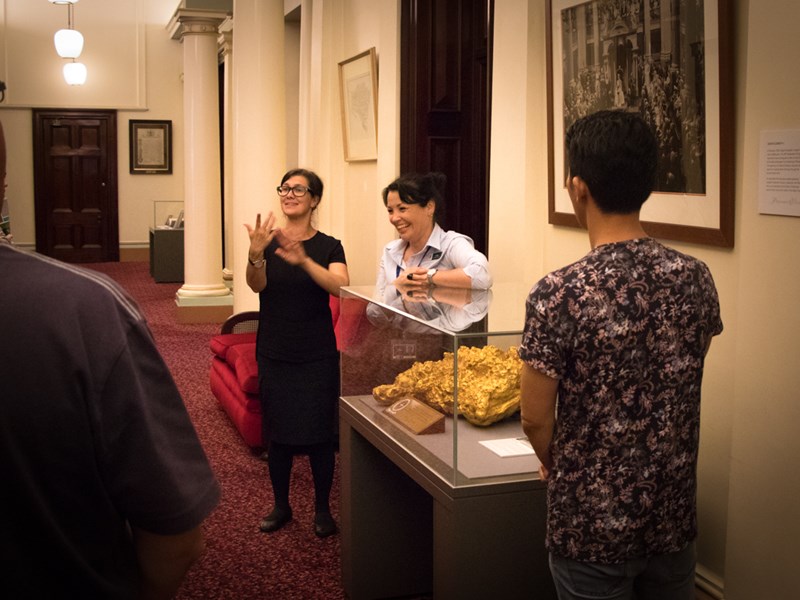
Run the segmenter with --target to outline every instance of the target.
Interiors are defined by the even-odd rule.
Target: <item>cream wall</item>
[[[800,20],[800,5],[794,0],[773,0],[768,3],[740,1],[739,54],[738,60],[740,108],[737,112],[738,236],[734,260],[739,280],[733,300],[739,311],[729,322],[728,335],[735,339],[735,351],[725,368],[727,377],[733,379],[728,403],[733,425],[730,458],[730,487],[726,555],[726,599],[745,600],[756,598],[797,598],[797,566],[800,555],[800,474],[796,461],[800,454],[800,368],[800,315],[797,310],[800,285],[795,259],[800,255],[800,218],[759,215],[757,211],[759,132],[770,129],[800,129],[800,114],[797,99],[800,95],[800,80],[796,75],[800,54],[796,39],[796,25]]]
[[[66,86],[61,72],[65,61],[58,56],[53,45],[53,33],[68,26],[68,10],[66,6],[35,0],[0,0],[0,78],[9,85],[4,102],[6,106],[50,108],[52,98],[57,97],[61,107],[141,109],[145,107],[144,22],[144,6],[150,0],[85,0],[74,7],[72,26],[83,34],[86,41],[78,61],[87,65],[88,76],[84,86]]]
[[[374,284],[376,273],[376,259],[383,245],[394,237],[394,229],[389,225],[379,192],[399,174],[399,0],[344,0],[320,2],[306,0],[302,6],[313,5],[312,10],[324,12],[313,16],[314,27],[312,34],[325,51],[320,52],[321,109],[325,118],[317,121],[318,128],[313,131],[310,145],[319,144],[320,175],[324,178],[327,190],[319,225],[322,229],[344,241],[352,285]],[[372,161],[344,162],[339,92],[338,63],[364,51],[375,46],[378,65],[378,159]]]
[[[800,81],[794,75],[800,52],[794,41],[794,26],[800,19],[800,4],[793,0],[771,0],[766,7],[746,0],[736,0],[736,238],[733,250],[667,242],[709,263],[720,293],[725,331],[714,341],[707,361],[703,399],[698,501],[700,521],[699,573],[714,592],[724,588],[727,599],[793,598],[795,565],[800,555],[799,477],[793,459],[800,454],[798,401],[800,320],[796,308],[800,285],[792,259],[800,253],[800,219],[757,214],[759,132],[763,129],[800,128],[797,103]],[[344,240],[353,284],[372,283],[381,246],[394,236],[380,199],[380,190],[396,176],[399,163],[399,0],[302,0],[298,151],[300,161],[319,171],[326,183],[325,207],[320,214],[320,228]],[[590,248],[584,232],[547,225],[547,141],[544,0],[496,0],[494,66],[490,188],[489,255],[497,281],[516,283],[525,289],[546,272],[580,257]],[[181,45],[168,39],[164,28],[175,7],[158,0],[143,0],[147,35],[148,112],[122,112],[119,119],[120,223],[123,245],[145,242],[152,199],[181,198],[183,173],[181,63]],[[378,161],[359,163],[343,162],[338,92],[338,62],[375,45],[379,61]],[[22,243],[33,244],[33,193],[29,110],[0,108],[8,143],[9,195],[15,236]],[[127,120],[131,118],[173,119],[175,173],[171,176],[127,176]]]
[[[153,227],[153,201],[183,201],[184,192],[183,101],[182,65],[183,61],[181,42],[170,39],[166,26],[175,9],[171,2],[160,0],[145,0],[146,69],[147,77],[146,111],[118,111],[117,117],[118,137],[118,190],[120,222],[120,243],[122,248],[148,245],[149,227]],[[129,142],[128,123],[130,119],[172,120],[173,155],[173,170],[171,175],[130,175],[129,170]]]
[[[106,103],[114,100],[102,95],[106,88],[123,88],[140,80],[133,56],[129,56],[119,65],[106,62],[113,51],[103,53],[89,48],[105,39],[109,28],[102,23],[98,25],[89,17],[98,0],[82,2],[76,6],[76,28],[84,22],[85,55],[81,55],[89,70],[86,89],[78,90],[65,84],[59,70],[63,60],[58,58],[52,45],[52,32],[66,24],[66,9],[38,0],[3,0],[3,6],[26,23],[37,23],[36,14],[23,14],[23,10],[41,11],[43,5],[48,19],[39,23],[42,31],[31,39],[44,47],[33,53],[13,52],[12,22],[4,21],[0,42],[9,63],[1,75],[9,87],[5,103],[0,105],[0,114],[8,143],[8,196],[15,242],[31,247],[35,246],[32,129],[32,112],[29,107],[9,108],[8,101],[15,98],[13,92],[15,84],[32,91],[23,93],[23,98],[32,97],[35,106],[48,107],[116,108],[144,103],[146,110],[119,110],[117,117],[118,155],[119,231],[121,248],[147,246],[149,227],[153,225],[153,200],[183,200],[182,56],[180,43],[170,39],[165,27],[178,4],[159,0],[103,0],[104,8],[114,12],[114,5],[137,8],[138,22],[133,24],[142,31],[141,43],[135,44],[137,51],[134,55],[143,61],[147,76],[147,86],[143,85],[145,75],[117,105]],[[129,175],[129,152],[128,119],[164,119],[173,121],[173,175]],[[50,86],[28,86],[24,78],[34,76],[51,78]],[[83,104],[75,94],[88,95]]]

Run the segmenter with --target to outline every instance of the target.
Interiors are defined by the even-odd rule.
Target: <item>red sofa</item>
[[[210,340],[210,348],[213,354],[210,372],[210,385],[212,392],[248,446],[254,449],[266,447],[268,440],[262,438],[262,418],[258,390],[258,369],[255,350],[258,321],[258,311],[249,311],[232,315],[221,327],[220,333]],[[339,318],[339,299],[331,295],[330,304],[333,324],[336,331]]]

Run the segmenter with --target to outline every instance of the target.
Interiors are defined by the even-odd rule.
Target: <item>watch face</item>
[[[428,268],[427,275],[429,277],[431,277],[438,271],[434,268],[430,268],[429,270]]]

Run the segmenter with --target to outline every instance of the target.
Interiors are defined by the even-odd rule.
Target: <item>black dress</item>
[[[329,293],[316,284],[302,268],[291,265],[274,254],[277,243],[274,239],[265,252],[268,284],[260,294],[260,321],[257,342],[260,396],[263,416],[264,438],[278,443],[297,445],[316,444],[330,440],[334,437],[336,407],[340,391],[339,359],[331,316]],[[346,263],[341,241],[318,231],[313,237],[303,242],[306,255],[325,268],[335,262]]]

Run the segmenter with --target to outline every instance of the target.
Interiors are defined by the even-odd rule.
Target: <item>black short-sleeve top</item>
[[[274,239],[265,251],[267,275],[267,285],[260,293],[260,320],[257,345],[259,358],[268,358],[296,362],[319,360],[336,354],[337,350],[330,308],[330,294],[314,282],[312,278],[299,266],[293,266],[276,255],[277,243]],[[303,242],[306,255],[326,269],[332,263],[347,263],[341,241],[318,231],[313,237]]]

